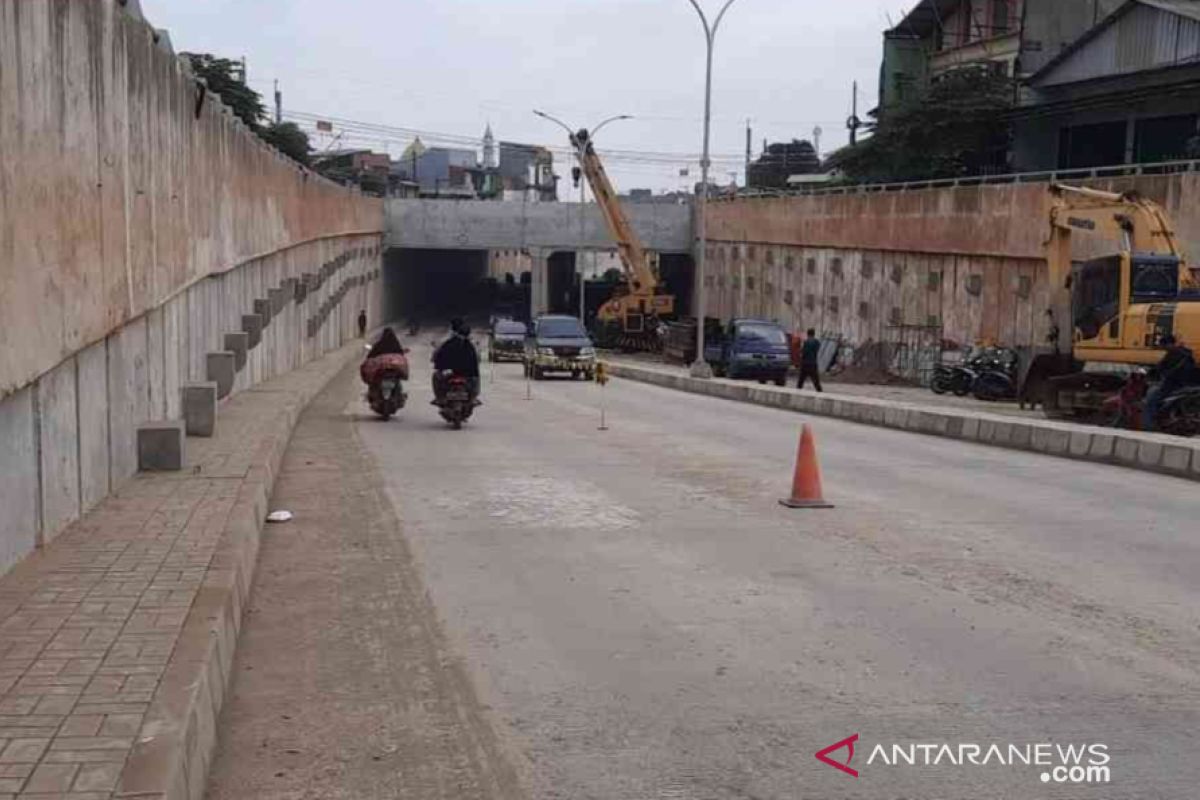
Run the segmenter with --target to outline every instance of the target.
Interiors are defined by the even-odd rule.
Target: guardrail
[[[726,202],[745,199],[763,199],[802,196],[842,195],[900,192],[938,188],[953,188],[970,186],[1081,180],[1148,175],[1157,175],[1200,172],[1200,159],[1139,164],[1130,164],[1102,167],[988,175],[966,176],[956,178],[932,179],[894,183],[861,183],[838,186],[809,187],[789,190],[753,190],[739,191],[736,195],[711,197],[711,202]]]

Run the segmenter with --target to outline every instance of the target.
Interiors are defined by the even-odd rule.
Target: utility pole
[[[852,87],[852,112],[846,123],[849,131],[849,139],[851,148],[857,144],[857,129],[861,126],[861,122],[857,114],[857,81],[854,81]]]
[[[274,85],[275,119],[275,124],[278,125],[282,123],[282,94],[279,86],[279,82],[276,78]]]
[[[821,158],[821,153],[820,142],[823,131],[822,126],[818,125],[813,128],[813,141],[815,153],[819,162]]]
[[[747,119],[746,128],[745,166],[745,184],[746,188],[750,188],[750,171],[752,155],[752,132],[750,119]]]

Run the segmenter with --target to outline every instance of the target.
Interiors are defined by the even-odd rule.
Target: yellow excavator
[[[1167,214],[1159,204],[1134,192],[1118,193],[1054,184],[1050,189],[1050,232],[1046,247],[1051,295],[1051,337],[1057,354],[1037,357],[1028,371],[1020,393],[1022,402],[1041,403],[1047,417],[1094,416],[1124,384],[1130,367],[1156,365],[1163,356],[1162,337],[1169,334],[1195,351],[1200,345],[1200,275],[1188,267]],[[1072,243],[1075,233],[1101,237],[1118,242],[1117,253],[1081,262],[1072,262]],[[1070,355],[1058,354],[1058,318],[1069,313],[1072,346]]]
[[[582,129],[570,136],[571,144],[578,156],[582,173],[586,176],[611,235],[615,240],[624,272],[624,281],[598,310],[594,332],[599,346],[635,350],[653,350],[659,348],[658,325],[675,314],[675,297],[667,292],[651,264],[647,253],[619,203],[614,189],[594,148],[588,130]]]

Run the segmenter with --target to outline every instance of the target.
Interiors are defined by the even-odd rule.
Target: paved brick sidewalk
[[[187,468],[183,473],[137,475],[42,551],[28,558],[0,580],[0,800],[26,799],[101,800],[115,795],[135,743],[154,740],[156,731],[142,731],[195,601],[212,570],[229,568],[217,554],[235,504],[247,481],[263,481],[264,462],[283,446],[301,406],[319,390],[360,346],[356,342],[301,369],[231,398],[220,409],[217,435],[211,439],[188,439]],[[159,752],[140,759],[139,772],[172,771],[154,763],[180,754]]]

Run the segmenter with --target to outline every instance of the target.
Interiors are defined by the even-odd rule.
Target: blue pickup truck
[[[791,362],[791,352],[788,332],[779,324],[768,319],[733,319],[723,330],[720,339],[706,341],[705,358],[718,376],[734,379],[752,379],[760,382],[773,381],[780,386],[785,386]]]

